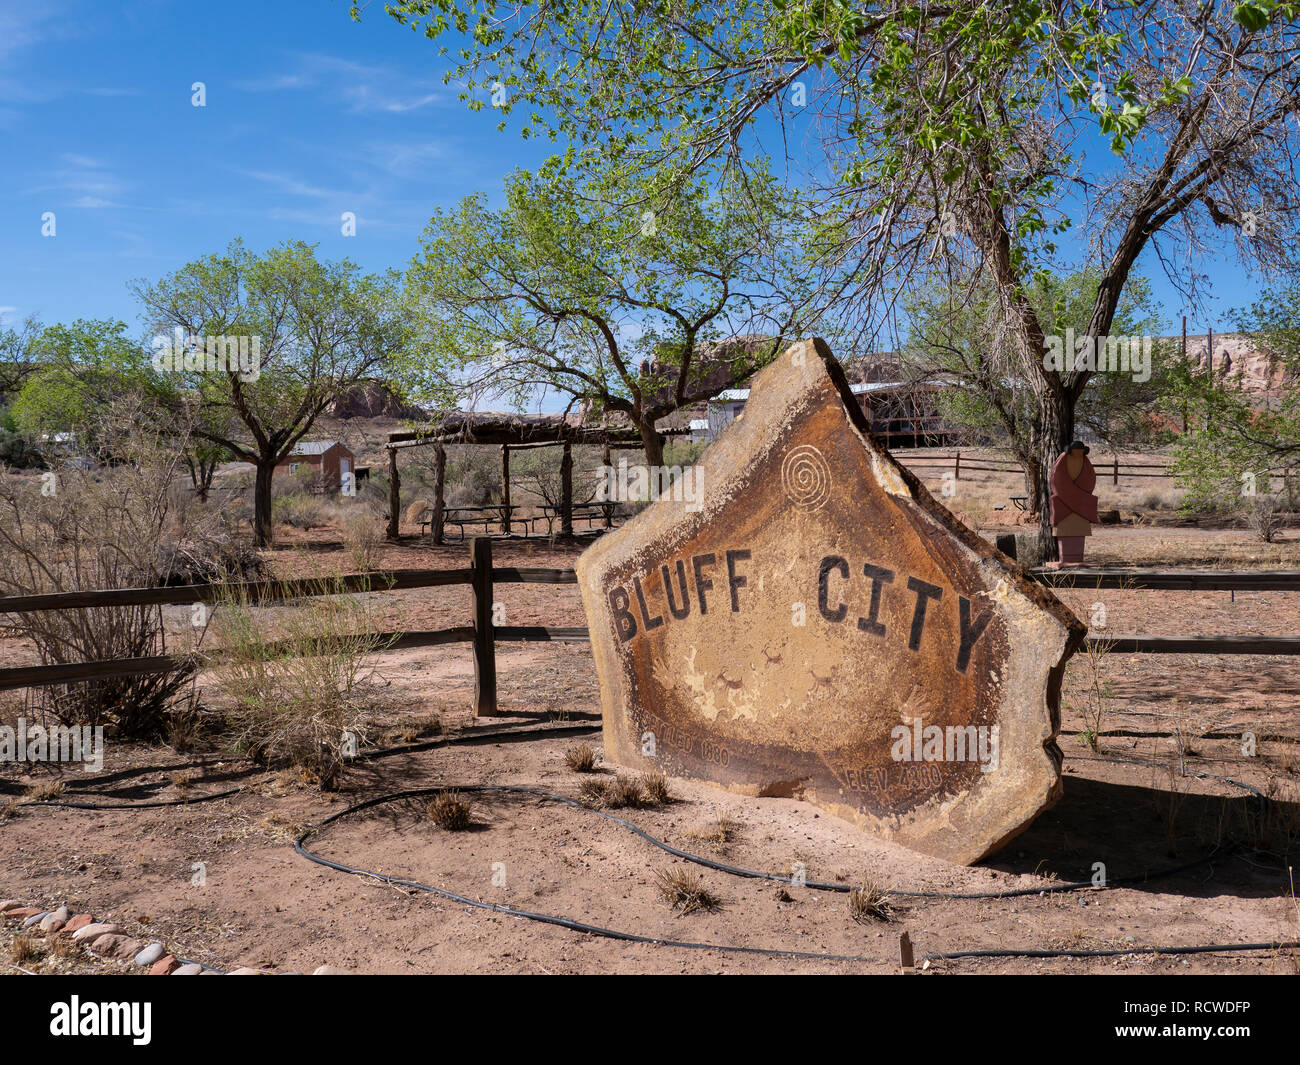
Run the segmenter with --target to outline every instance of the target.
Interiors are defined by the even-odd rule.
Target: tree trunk
[[[199,461],[199,480],[196,488],[198,501],[207,502],[218,462],[216,458],[209,461]]]
[[[638,427],[643,443],[647,465],[651,467],[662,467],[664,463],[664,437],[655,430],[653,424],[640,423]]]
[[[400,477],[398,463],[397,449],[389,446],[388,451],[389,483],[389,513],[387,529],[387,539],[395,541],[399,538],[400,507]]]
[[[1057,549],[1052,530],[1050,511],[1050,471],[1057,458],[1064,452],[1073,438],[1075,409],[1074,399],[1067,391],[1048,389],[1039,395],[1041,426],[1037,440],[1037,456],[1040,467],[1037,500],[1039,516],[1039,541],[1044,560],[1057,559]]]
[[[1040,486],[1044,476],[1044,472],[1037,454],[1033,452],[1028,452],[1019,456],[1019,460],[1024,468],[1025,491],[1028,498],[1028,508],[1035,514],[1039,513]]]
[[[256,465],[254,494],[253,537],[255,546],[260,548],[271,546],[273,539],[272,508],[272,480],[275,468],[275,460],[263,458]]]

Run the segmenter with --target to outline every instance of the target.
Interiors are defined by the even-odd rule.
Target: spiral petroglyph
[[[831,475],[829,466],[821,452],[813,445],[799,445],[789,450],[783,459],[781,472],[782,486],[787,496],[794,505],[805,510],[814,511],[822,507],[830,496]]]

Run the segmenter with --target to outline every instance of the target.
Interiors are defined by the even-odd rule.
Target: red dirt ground
[[[564,767],[563,753],[584,739],[599,748],[599,733],[474,740],[470,648],[457,645],[379,655],[384,710],[376,724],[390,728],[440,715],[444,728],[468,742],[358,764],[335,795],[212,754],[189,794],[246,786],[238,796],[186,807],[96,812],[27,806],[0,816],[0,897],[87,909],[190,957],[225,969],[245,965],[304,972],[324,963],[367,972],[887,972],[897,967],[899,933],[908,930],[918,955],[993,948],[1094,949],[1300,939],[1300,912],[1288,882],[1300,814],[1296,662],[1280,657],[1110,656],[1096,665],[1104,698],[1099,755],[1079,739],[1093,663],[1084,655],[1071,663],[1064,712],[1065,797],[999,855],[968,869],[871,839],[843,821],[794,800],[742,798],[697,782],[670,781],[676,800],[666,807],[618,813],[672,845],[735,865],[787,874],[801,861],[808,879],[912,891],[989,892],[1090,878],[1098,861],[1113,881],[1215,856],[1174,875],[1101,891],[982,900],[896,898],[890,922],[853,923],[844,895],[699,870],[721,908],[678,917],[657,896],[654,875],[686,864],[587,811],[522,797],[472,795],[476,830],[449,834],[421,820],[422,801],[382,805],[326,828],[311,845],[325,857],[490,901],[654,937],[870,957],[868,962],[830,962],[625,943],[489,912],[311,864],[291,849],[295,833],[355,801],[403,789],[485,783],[521,785],[577,797],[581,778]],[[1283,593],[1064,592],[1061,597],[1086,621],[1103,601],[1110,633],[1288,633],[1299,631],[1300,597]],[[587,645],[499,645],[500,718],[487,726],[598,723],[599,697]],[[928,972],[1297,972],[1295,951],[1265,950],[1243,954],[1085,959],[975,959],[933,962]],[[1161,554],[1170,565],[1248,544],[1240,531],[1122,529],[1096,538],[1097,558]],[[468,623],[469,589],[448,588],[375,595],[383,627],[421,629]],[[585,624],[575,586],[500,586],[507,624]],[[382,549],[378,567],[464,566],[467,548],[407,543]],[[497,564],[568,567],[583,544],[496,543]],[[278,573],[308,573],[346,565],[325,534],[308,550],[275,552]],[[161,771],[99,789],[110,802],[176,797],[169,775]],[[104,770],[192,763],[165,748],[110,746]],[[1241,789],[1210,777],[1228,777],[1276,796],[1268,824],[1260,824],[1257,802]],[[5,765],[0,782],[31,784],[51,780],[53,770]],[[35,971],[115,969],[114,963],[49,957]],[[705,838],[724,814],[741,826],[720,855]],[[28,660],[28,649],[13,639],[0,643],[6,663]],[[1257,758],[1240,754],[1245,729],[1262,737]],[[206,887],[190,883],[196,862],[206,865]],[[2,927],[0,957],[7,964],[11,927]]]

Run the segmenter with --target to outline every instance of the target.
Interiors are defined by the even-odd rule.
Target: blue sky
[[[345,0],[78,2],[0,0],[0,141],[5,145],[0,170],[0,305],[7,323],[35,312],[46,322],[114,316],[138,327],[138,309],[125,284],[135,277],[155,278],[240,236],[258,250],[292,237],[318,243],[325,258],[349,257],[369,270],[405,266],[432,211],[479,190],[499,202],[502,179],[514,166],[540,163],[546,148],[496,130],[497,112],[471,113],[444,82],[436,45],[400,27],[375,7],[361,25],[350,20]],[[342,236],[340,216],[348,210],[357,215],[356,237]],[[205,82],[206,107],[193,107],[191,85]],[[42,214],[55,212],[56,236],[42,237]]]
[[[405,265],[431,212],[478,190],[500,203],[502,179],[512,168],[539,164],[549,146],[496,130],[497,112],[471,113],[444,82],[437,46],[385,17],[377,0],[360,25],[349,18],[347,0],[144,0],[133,2],[0,0],[0,248],[0,315],[7,324],[34,312],[46,323],[82,317],[118,317],[139,329],[138,308],[125,287],[129,279],[157,277],[240,236],[258,250],[292,237],[317,242],[323,257],[349,257],[370,271]],[[1201,263],[1216,292],[1212,311],[1188,323],[1193,332],[1226,326],[1225,311],[1250,300],[1258,285],[1226,260]],[[1182,305],[1148,252],[1138,267],[1152,279],[1172,330]],[[340,215],[350,210],[358,218],[355,237],[342,236]],[[41,236],[43,213],[55,214],[56,236]],[[191,105],[194,82],[205,84],[206,107]]]

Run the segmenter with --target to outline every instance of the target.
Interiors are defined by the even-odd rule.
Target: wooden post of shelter
[[[474,600],[473,613],[474,619],[475,717],[492,716],[498,714],[493,619],[492,547],[490,539],[485,536],[471,539],[471,583]]]
[[[613,483],[610,472],[612,468],[612,456],[610,444],[606,440],[602,452],[602,461],[604,468],[602,475],[606,478],[606,483]],[[603,507],[604,516],[603,521],[604,528],[611,529],[613,524],[612,515],[612,506]]]
[[[507,536],[511,534],[511,507],[509,460],[509,444],[503,444],[501,448],[501,497],[503,506],[502,515],[503,533]]]
[[[389,514],[387,530],[387,535],[390,540],[396,540],[399,535],[400,507],[400,479],[398,470],[397,449],[390,446],[388,450],[389,496]]]
[[[440,443],[435,446],[435,497],[432,510],[431,521],[431,530],[432,540],[435,545],[443,544],[445,500],[446,448]]]
[[[571,442],[566,438],[563,443],[563,448],[561,466],[561,534],[565,536],[573,536],[573,497],[572,484],[573,464]]]

